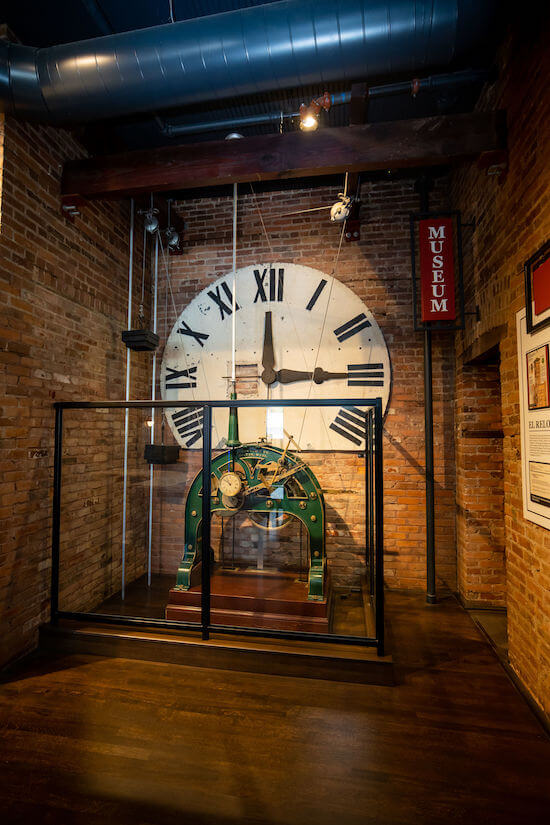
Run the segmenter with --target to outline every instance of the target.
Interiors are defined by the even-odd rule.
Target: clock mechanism
[[[302,522],[306,530],[309,546],[309,566],[307,588],[307,600],[323,600],[326,596],[325,512],[323,492],[317,478],[308,464],[288,450],[290,443],[283,449],[264,443],[241,444],[238,438],[237,408],[230,408],[231,447],[211,461],[211,512],[234,514],[238,511],[245,511],[257,526],[267,529],[278,529],[294,518]],[[192,482],[187,498],[185,512],[185,548],[178,570],[175,590],[188,590],[195,581],[202,557],[202,514],[203,474],[201,470]]]

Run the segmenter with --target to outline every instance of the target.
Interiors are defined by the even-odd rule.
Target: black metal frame
[[[532,303],[532,279],[533,271],[550,257],[550,240],[548,240],[524,264],[525,286],[526,316],[526,330],[529,335],[550,325],[550,316],[534,324],[533,322]]]
[[[201,572],[201,626],[188,622],[59,610],[60,519],[61,509],[63,429],[63,410],[68,409],[161,409],[181,407],[182,401],[148,401],[58,402],[54,404],[55,413],[54,483],[52,513],[51,623],[55,624],[60,619],[73,619],[131,626],[201,631],[203,639],[208,640],[210,633],[233,634],[280,639],[362,645],[376,647],[379,656],[384,656],[383,514],[383,476],[382,403],[380,398],[370,399],[309,399],[269,400],[185,401],[185,407],[203,408],[203,432],[202,465],[203,473],[202,534],[203,546],[210,547],[211,511],[210,507],[211,477],[211,439],[212,409],[235,407],[336,407],[349,406],[369,408],[366,414],[366,440],[364,456],[365,461],[367,530],[366,535],[366,560],[368,565],[370,593],[374,599],[376,632],[374,638],[367,637],[287,631],[214,625],[210,621],[210,553],[203,553]]]
[[[415,331],[423,331],[427,329],[451,332],[465,328],[465,302],[463,276],[462,225],[461,212],[456,210],[442,211],[423,211],[410,214],[410,236],[411,258],[413,302],[413,319]],[[416,238],[416,226],[419,220],[439,217],[449,217],[454,219],[456,248],[455,252],[457,264],[457,279],[460,313],[460,323],[445,321],[435,321],[423,322],[419,320],[418,303],[418,293],[416,263],[416,253],[417,249]]]

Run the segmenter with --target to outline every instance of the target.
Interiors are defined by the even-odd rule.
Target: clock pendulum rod
[[[232,391],[234,394],[236,387],[236,310],[237,306],[236,293],[236,270],[237,248],[237,199],[238,183],[233,183],[233,223],[232,246],[232,263],[233,273],[232,296],[232,372],[231,376],[232,384]]]
[[[124,446],[123,485],[122,542],[121,577],[121,598],[125,599],[125,559],[127,492],[128,452],[129,408],[125,407]],[[130,224],[129,247],[129,270],[128,293],[128,319],[127,328],[131,330],[132,318],[132,302],[133,268],[134,224],[134,199],[132,198],[130,202]],[[126,400],[128,403],[130,396],[130,362],[131,350],[127,346],[126,353]]]
[[[238,183],[233,183],[233,221],[232,244],[232,268],[233,272],[232,287],[232,360],[231,383],[231,399],[235,400],[237,398],[236,389],[236,314],[237,304],[236,287],[237,237],[237,211]],[[231,407],[229,413],[228,436],[227,445],[230,449],[231,463],[231,469],[234,470],[234,449],[242,444],[239,439],[238,426],[238,413],[236,407]]]

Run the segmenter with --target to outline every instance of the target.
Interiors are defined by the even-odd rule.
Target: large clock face
[[[382,398],[383,412],[387,406],[391,384],[391,369],[388,351],[381,331],[368,307],[347,287],[336,279],[310,267],[286,263],[269,263],[245,267],[236,272],[236,368],[238,397],[267,399],[311,399]],[[204,289],[184,310],[173,327],[165,348],[160,376],[162,397],[166,400],[191,401],[228,399],[231,391],[232,345],[232,298],[233,276],[229,273]],[[279,447],[291,434],[303,450],[359,450],[365,445],[361,435],[361,414],[367,408],[355,409],[344,402],[341,407],[324,408],[286,407],[282,413],[262,408],[239,409],[240,440],[248,443],[263,438]],[[202,443],[202,412],[183,406],[167,412],[167,419],[180,446],[198,449]],[[227,436],[228,409],[214,410],[212,444],[222,447]]]

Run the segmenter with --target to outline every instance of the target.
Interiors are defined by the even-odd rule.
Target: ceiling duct
[[[396,75],[449,65],[472,49],[489,30],[495,0],[286,0],[282,1],[185,21],[40,49],[7,42],[0,43],[0,109],[19,117],[57,124],[77,123],[283,89]]]

